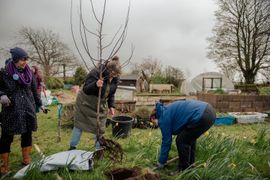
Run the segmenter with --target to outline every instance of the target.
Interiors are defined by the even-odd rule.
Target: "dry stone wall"
[[[198,94],[196,99],[200,100],[205,101],[209,103],[219,112],[258,112],[269,111],[270,109],[270,96],[249,95],[225,95],[205,94]]]
[[[146,95],[136,95],[135,100],[136,102],[136,106],[154,106],[157,101],[160,101],[166,103],[172,102],[177,100],[192,99],[196,99],[196,97],[194,96],[186,96],[170,95],[150,95],[152,96]]]

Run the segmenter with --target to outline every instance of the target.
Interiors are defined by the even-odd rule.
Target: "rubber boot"
[[[5,153],[1,154],[1,162],[2,160],[1,164],[2,162],[1,167],[1,178],[6,175],[10,173],[9,166],[9,153]]]
[[[26,146],[28,147],[23,147],[22,150],[22,155],[23,159],[22,164],[25,166],[31,163],[30,153],[31,153],[32,146]]]

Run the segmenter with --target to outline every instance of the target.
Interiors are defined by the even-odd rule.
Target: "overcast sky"
[[[194,76],[207,71],[217,71],[215,64],[206,57],[208,44],[206,38],[212,35],[212,29],[215,22],[214,11],[218,8],[213,0],[131,0],[131,10],[127,38],[119,54],[121,59],[126,59],[129,54],[131,43],[135,46],[134,55],[132,59],[133,63],[142,61],[142,59],[150,56],[154,59],[160,60],[164,66],[170,65],[182,69],[187,76]],[[76,55],[78,54],[75,49],[71,34],[70,25],[70,0],[0,0],[0,48],[9,48],[13,43],[14,37],[21,26],[26,26],[34,28],[42,28],[49,29],[58,34],[63,42],[69,45]],[[105,34],[113,36],[116,29],[123,23],[128,4],[128,0],[108,0],[107,11],[107,16],[105,20],[106,28]],[[73,7],[77,9],[76,2]],[[96,41],[91,42],[96,43]]]

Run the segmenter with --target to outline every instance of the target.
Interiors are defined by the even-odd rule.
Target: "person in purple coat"
[[[182,171],[190,167],[194,166],[196,145],[196,140],[213,125],[216,118],[216,113],[214,109],[211,105],[207,103],[202,101],[192,100],[183,100],[179,101],[176,101],[167,105],[163,105],[162,103],[156,103],[156,107],[150,117],[150,121],[156,125],[158,125],[161,131],[162,135],[162,141],[160,153],[159,158],[157,165],[158,168],[163,168],[168,159],[168,155],[171,147],[172,141],[172,136],[176,134],[176,144],[178,152],[179,158],[178,170]]]
[[[13,141],[15,135],[21,135],[21,139],[22,157],[23,157],[22,164],[27,166],[31,161],[30,156],[32,145],[32,132],[37,130],[37,126],[36,107],[40,108],[45,114],[45,107],[42,106],[41,101],[38,95],[36,87],[36,83],[33,77],[32,71],[28,65],[28,55],[24,49],[17,47],[10,49],[11,57],[6,63],[5,67],[0,69],[0,103],[2,104],[1,111],[1,125],[0,148],[0,158],[2,162],[0,166],[0,177],[10,173],[9,166],[9,157],[11,150],[11,144]]]

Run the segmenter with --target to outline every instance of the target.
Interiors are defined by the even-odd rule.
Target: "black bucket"
[[[126,116],[116,116],[111,119],[112,127],[112,133],[114,137],[123,138],[128,137],[130,133],[132,128],[132,126],[134,119],[132,117]]]

